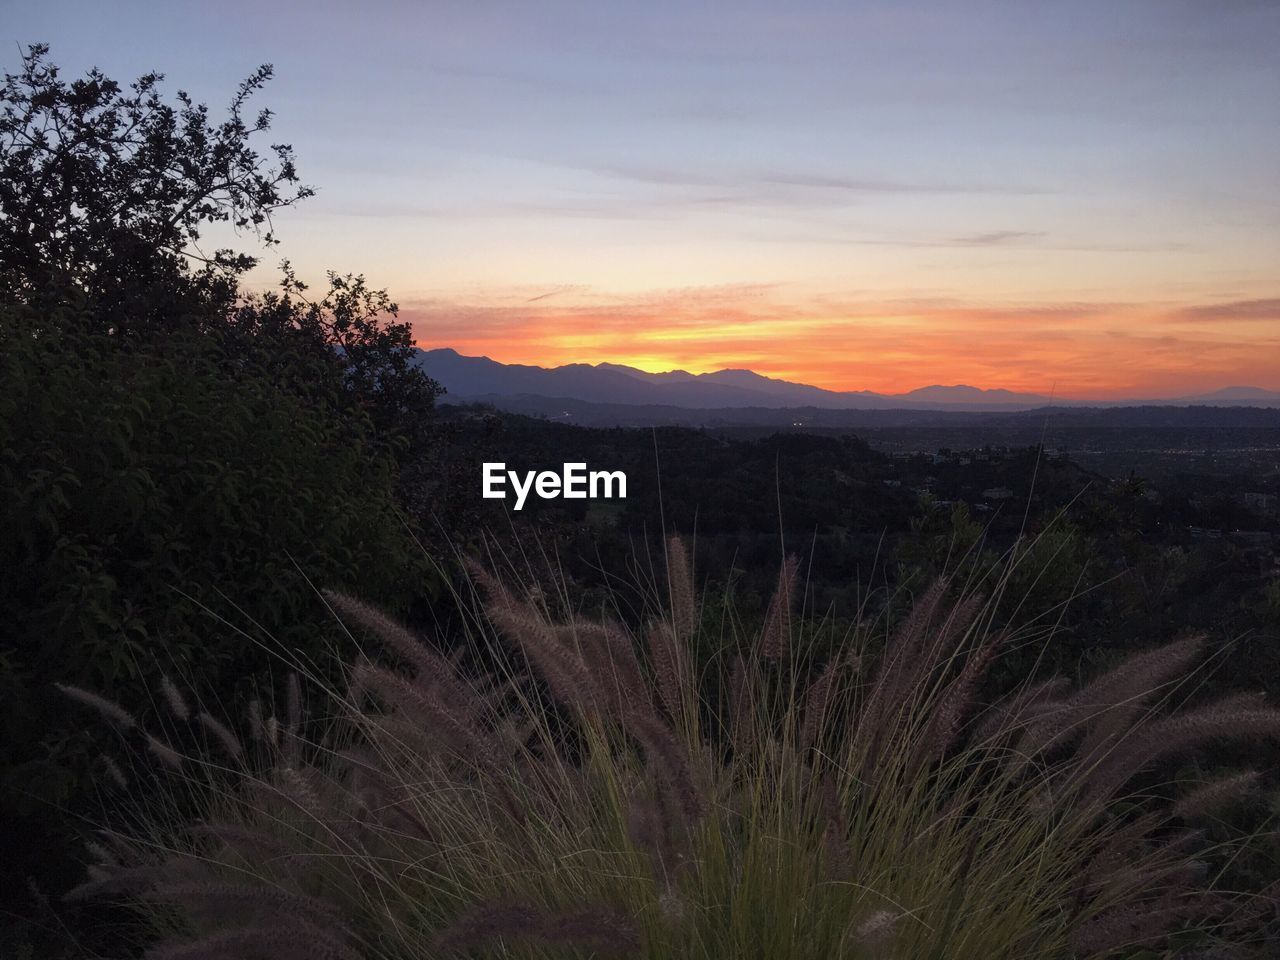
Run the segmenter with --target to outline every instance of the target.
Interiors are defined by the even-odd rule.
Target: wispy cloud
[[[580,167],[591,172],[637,183],[670,187],[730,189],[749,195],[763,192],[776,194],[776,188],[832,194],[979,194],[1038,195],[1054,192],[1041,186],[1011,183],[1004,184],[939,180],[908,180],[870,176],[837,175],[797,170],[779,170],[723,169],[714,173],[636,164],[600,164]]]
[[[791,230],[773,228],[766,232],[753,233],[750,238],[759,242],[770,242],[783,245],[799,242],[824,245],[931,250],[936,249],[970,249],[993,248],[1034,250],[1039,253],[1106,253],[1164,254],[1192,252],[1194,248],[1185,243],[1169,241],[1151,242],[1096,242],[1056,236],[1045,230],[1015,230],[985,231],[953,236],[935,236],[871,235],[854,231],[842,232],[836,229],[814,229],[806,222],[807,229]]]
[[[1017,184],[998,184],[974,182],[920,181],[834,176],[800,173],[775,173],[759,174],[753,178],[755,182],[820,190],[867,194],[977,194],[1036,195],[1052,193],[1047,188]]]
[[[527,299],[524,303],[532,303],[541,302],[554,297],[576,290],[581,290],[582,286],[566,285],[534,296]]]
[[[1002,230],[968,235],[954,238],[952,242],[957,245],[966,246],[995,246],[1012,244],[1041,238],[1047,235],[1045,231]]]
[[[1176,321],[1188,323],[1255,321],[1265,321],[1280,322],[1280,298],[1264,298],[1266,299],[1241,300],[1187,307],[1174,313],[1170,318]]]

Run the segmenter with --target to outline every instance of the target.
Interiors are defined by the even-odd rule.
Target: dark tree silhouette
[[[417,438],[441,388],[416,368],[411,326],[395,321],[397,307],[384,292],[369,288],[362,276],[331,274],[325,295],[311,300],[286,263],[281,293],[247,296],[238,283],[259,258],[227,247],[205,251],[200,231],[214,224],[228,225],[268,247],[275,245],[273,214],[315,193],[298,176],[291,146],[274,143],[261,152],[256,144],[270,129],[272,111],[264,109],[249,117],[249,101],[272,77],[271,65],[263,65],[239,85],[223,121],[212,122],[208,107],[179,90],[176,104],[167,103],[160,92],[161,74],[149,73],[125,88],[96,69],[68,84],[42,44],[29,47],[18,73],[6,74],[0,93],[0,300],[33,308],[37,316],[63,315],[70,305],[88,329],[131,344],[182,331],[225,337],[228,362],[241,366],[257,365],[310,399],[324,397],[369,414],[380,438]]]
[[[172,324],[203,306],[230,302],[237,277],[257,263],[255,256],[227,249],[202,252],[199,231],[210,224],[225,223],[272,245],[272,214],[314,193],[299,181],[290,146],[273,143],[266,158],[253,145],[270,128],[271,112],[265,109],[246,119],[249,100],[272,76],[272,67],[263,65],[239,85],[224,121],[212,124],[207,107],[179,90],[176,106],[161,98],[162,74],[148,73],[125,89],[96,69],[70,83],[62,80],[44,44],[29,47],[18,73],[5,75],[0,105],[0,294],[36,305],[75,293],[84,299],[98,322],[121,334],[152,324]]]
[[[248,106],[272,74],[264,65],[239,85],[223,120],[182,92],[167,100],[154,73],[125,88],[96,70],[68,83],[37,44],[0,86],[0,571],[0,733],[0,918],[45,915],[9,935],[0,919],[0,955],[79,956],[117,951],[67,947],[45,906],[82,874],[76,840],[98,813],[103,740],[74,723],[50,696],[54,683],[92,680],[145,714],[163,673],[183,674],[213,702],[231,702],[271,666],[262,640],[310,658],[340,639],[312,584],[360,586],[404,610],[437,584],[406,526],[397,488],[405,465],[422,450],[438,387],[416,367],[410,325],[396,321],[396,304],[357,275],[331,274],[323,292],[312,296],[287,265],[280,290],[260,295],[244,290],[243,276],[275,242],[272,217],[313,192],[300,182],[289,145],[266,144],[272,114]],[[209,249],[201,240],[212,228],[249,249]],[[82,931],[89,940],[109,930],[88,923]]]

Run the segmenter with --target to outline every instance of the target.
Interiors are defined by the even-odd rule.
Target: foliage
[[[488,600],[469,640],[508,650],[488,677],[461,670],[382,612],[341,594],[329,598],[348,624],[378,638],[403,669],[357,661],[332,697],[338,719],[304,734],[296,708],[282,717],[252,716],[245,739],[206,720],[207,751],[159,750],[115,705],[81,689],[66,692],[166,761],[170,783],[205,796],[204,816],[192,823],[155,808],[135,829],[115,830],[80,898],[121,897],[141,910],[160,937],[149,957],[492,957],[799,958],[1111,957],[1149,946],[1165,957],[1258,955],[1275,912],[1274,895],[1245,897],[1215,882],[1232,847],[1205,844],[1195,826],[1255,788],[1253,772],[1159,792],[1170,759],[1226,739],[1280,738],[1280,712],[1248,699],[1180,709],[1180,687],[1201,650],[1193,638],[1137,654],[1073,692],[1065,679],[1020,684],[996,700],[979,698],[979,680],[1006,646],[1033,639],[995,627],[995,603],[967,593],[949,601],[942,581],[923,591],[877,657],[864,656],[867,636],[850,636],[822,660],[801,643],[792,601],[799,592],[795,563],[785,564],[761,632],[743,635],[701,610],[682,543],[669,547],[668,585],[637,625],[575,613],[567,598],[473,571]],[[693,634],[708,628],[724,640],[707,660]],[[191,714],[179,696],[174,716]]]
[[[0,629],[0,806],[7,871],[0,885],[0,910],[27,900],[26,881],[52,894],[69,886],[76,819],[96,804],[90,776],[102,741],[72,724],[48,697],[51,682],[99,684],[144,712],[160,670],[183,674],[205,697],[230,700],[247,677],[270,666],[263,639],[314,656],[332,637],[309,582],[356,584],[401,610],[433,586],[394,499],[402,460],[419,452],[438,387],[414,367],[410,327],[396,321],[394,303],[358,276],[331,274],[327,291],[311,300],[287,266],[281,292],[249,295],[239,285],[258,257],[241,249],[205,249],[210,228],[272,248],[275,215],[313,193],[300,181],[289,145],[268,144],[272,112],[249,108],[273,73],[261,66],[237,88],[222,119],[181,91],[171,100],[154,72],[125,87],[95,69],[68,83],[49,59],[47,45],[34,45],[0,87],[0,541],[6,621]]]
[[[57,315],[72,306],[90,327],[128,345],[196,332],[219,340],[227,364],[258,366],[294,390],[366,414],[386,441],[417,440],[440,389],[415,366],[410,325],[395,321],[396,306],[384,292],[370,289],[362,276],[330,274],[328,291],[313,302],[286,262],[281,292],[248,296],[238,287],[241,276],[258,262],[254,255],[227,248],[202,253],[202,231],[219,224],[273,246],[273,215],[314,193],[300,182],[290,146],[273,143],[266,159],[254,144],[270,130],[271,110],[247,117],[249,102],[273,75],[264,64],[239,86],[221,123],[211,122],[209,109],[179,90],[176,105],[162,98],[159,74],[147,74],[126,90],[96,69],[70,84],[61,79],[43,44],[30,47],[17,74],[6,74],[0,100],[0,301],[36,307],[35,317]]]
[[[352,412],[367,418],[375,436],[398,453],[402,463],[422,456],[435,399],[443,391],[414,362],[416,353],[410,324],[395,321],[398,308],[385,291],[370,289],[363,276],[329,272],[325,294],[315,300],[307,296],[308,286],[297,278],[286,261],[281,291],[245,297],[229,315],[224,330],[219,331],[223,352],[242,366],[250,356],[260,369],[294,392],[310,397],[323,396],[343,413]]]
[[[272,76],[271,66],[260,67],[238,87],[224,121],[211,124],[207,107],[179,91],[176,107],[161,98],[159,73],[141,77],[126,90],[96,69],[68,84],[47,59],[48,46],[34,45],[25,54],[20,72],[5,75],[0,106],[0,296],[29,303],[58,302],[74,289],[86,298],[101,329],[126,335],[185,322],[198,307],[232,302],[235,278],[256,263],[252,256],[226,249],[200,253],[200,230],[216,222],[255,232],[265,243],[273,243],[272,214],[312,194],[310,188],[300,186],[290,146],[272,145],[270,168],[252,142],[270,128],[270,110],[247,118],[248,101]]]
[[[975,424],[959,436],[976,444],[945,459],[926,454],[888,456],[836,436],[742,434],[729,431],[589,429],[475,408],[443,406],[438,420],[454,432],[435,448],[439,456],[423,515],[464,543],[482,529],[507,529],[553,546],[568,576],[579,585],[601,588],[626,565],[639,532],[677,526],[695,531],[699,556],[709,569],[725,572],[714,588],[733,588],[735,606],[745,613],[761,613],[771,585],[765,571],[780,542],[803,558],[813,610],[849,622],[891,601],[895,587],[921,588],[944,569],[962,578],[986,576],[1014,546],[1022,554],[1006,603],[1021,604],[1023,616],[1052,618],[1058,630],[1047,664],[1068,673],[1122,656],[1128,649],[1191,629],[1210,634],[1222,653],[1210,682],[1219,692],[1234,692],[1242,678],[1257,678],[1280,697],[1280,623],[1265,598],[1274,579],[1280,519],[1245,510],[1240,529],[1270,531],[1273,545],[1243,548],[1227,529],[1218,540],[1196,537],[1196,527],[1210,526],[1214,503],[1243,491],[1280,491],[1274,475],[1165,475],[1138,494],[1133,483],[1119,482],[1037,449],[983,449],[978,445],[990,428]],[[512,515],[501,501],[480,499],[474,464],[502,459],[515,469],[540,469],[568,458],[625,470],[631,484],[626,502],[539,501]],[[988,502],[983,491],[998,486],[1014,491],[1004,503]],[[1012,675],[1029,667],[1007,656],[1000,670]]]
[[[395,463],[368,440],[368,429],[283,388],[257,370],[231,368],[217,343],[193,333],[147,349],[127,349],[70,315],[58,326],[44,313],[37,323],[10,309],[0,316],[0,536],[0,603],[6,611],[0,629],[0,783],[10,882],[21,883],[32,872],[57,889],[48,871],[61,862],[65,842],[80,828],[57,818],[94,809],[93,778],[103,741],[74,721],[50,695],[53,681],[108,689],[132,708],[146,710],[160,673],[180,674],[213,700],[233,698],[239,681],[270,668],[275,644],[295,656],[318,658],[335,636],[311,584],[349,584],[401,610],[431,583],[394,500]]]

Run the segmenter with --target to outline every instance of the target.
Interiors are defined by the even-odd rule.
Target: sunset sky
[[[67,74],[95,64],[122,80],[154,68],[211,105],[225,104],[236,82],[263,61],[278,71],[262,102],[278,112],[273,138],[293,143],[316,198],[279,218],[280,247],[254,279],[265,286],[280,255],[313,280],[327,268],[361,272],[397,297],[421,344],[523,363],[618,362],[699,372],[731,366],[834,388],[897,392],[940,381],[1085,397],[1177,396],[1241,383],[1280,390],[1280,4],[1277,0],[1075,0],[1071,2],[511,3],[109,3],[5,3],[6,69],[14,69],[18,45],[47,40]]]

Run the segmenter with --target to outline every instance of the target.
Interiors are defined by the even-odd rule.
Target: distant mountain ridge
[[[1064,399],[998,389],[983,389],[966,385],[931,385],[900,394],[881,394],[869,391],[838,391],[767,377],[746,369],[727,369],[698,375],[681,370],[651,373],[624,365],[575,363],[552,368],[499,362],[486,357],[468,357],[450,348],[418,350],[417,363],[430,376],[442,384],[454,400],[482,398],[492,402],[503,397],[532,396],[621,405],[659,405],[692,409],[748,407],[778,409],[805,407],[833,410],[877,410],[900,409],[972,411],[1019,411],[1049,406],[1100,407],[1143,405],[1280,407],[1280,392],[1245,386],[1225,388],[1208,394],[1173,399],[1098,402]]]

